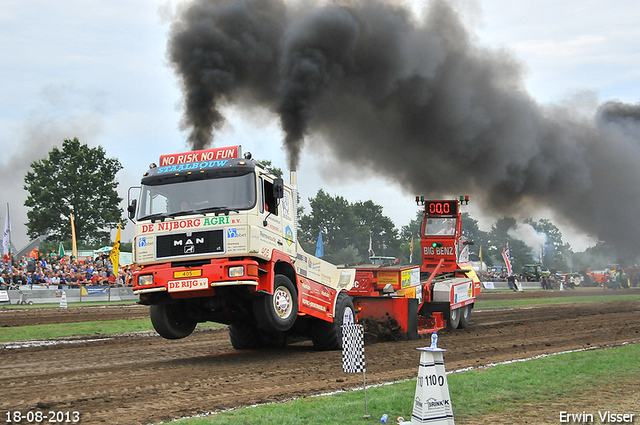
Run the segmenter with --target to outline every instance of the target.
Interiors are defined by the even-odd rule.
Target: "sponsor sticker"
[[[173,292],[187,291],[205,289],[209,287],[207,278],[199,278],[197,279],[188,279],[171,281],[167,282],[167,292]]]

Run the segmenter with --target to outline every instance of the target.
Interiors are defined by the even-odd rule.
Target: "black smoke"
[[[306,136],[312,134],[341,160],[356,168],[369,167],[402,183],[411,193],[428,195],[471,194],[492,214],[516,215],[542,208],[552,209],[581,229],[615,245],[628,259],[640,254],[640,230],[636,212],[640,210],[640,106],[613,101],[602,104],[594,116],[586,117],[570,107],[538,105],[524,89],[521,67],[507,52],[477,46],[455,12],[445,0],[432,0],[424,17],[419,20],[404,7],[380,0],[308,1],[293,3],[277,0],[195,0],[182,10],[172,26],[167,53],[184,87],[185,114],[183,121],[194,149],[205,147],[213,142],[213,131],[225,122],[219,108],[226,104],[261,106],[279,114],[290,168],[296,169]]]

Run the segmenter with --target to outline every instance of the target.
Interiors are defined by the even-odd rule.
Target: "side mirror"
[[[137,204],[137,200],[135,199],[133,199],[128,207],[128,216],[131,221],[135,221],[134,220],[136,214]]]
[[[275,178],[273,184],[273,195],[275,199],[282,199],[284,196],[284,182],[282,178]]]
[[[136,197],[132,197],[132,190],[141,190],[141,187],[137,186],[133,186],[135,187],[129,187],[127,197],[129,204],[127,208],[128,214],[128,218],[134,223],[135,223],[135,219],[137,207],[137,195]]]

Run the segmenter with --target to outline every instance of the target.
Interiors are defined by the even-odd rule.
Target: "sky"
[[[0,210],[4,225],[6,203],[10,205],[13,244],[19,249],[27,244],[24,176],[32,162],[46,157],[53,146],[74,137],[91,146],[103,145],[108,157],[118,157],[124,168],[117,176],[124,210],[128,187],[137,185],[149,163],[156,162],[161,154],[188,151],[187,133],[180,128],[183,100],[180,81],[166,57],[170,27],[181,2],[164,0],[44,1],[3,0],[0,7]],[[544,106],[576,104],[578,111],[591,115],[602,102],[614,100],[636,105],[640,100],[640,11],[636,1],[567,0],[563,1],[458,0],[451,3],[476,44],[509,55],[521,68],[524,88],[537,103]],[[376,172],[375,167],[344,167],[338,173],[332,165],[334,153],[308,142],[302,148],[298,169],[299,190],[304,202],[321,188],[332,195],[340,195],[352,202],[370,199],[381,206],[399,229],[416,215],[415,195],[431,196],[427,193],[410,193],[407,187]],[[269,159],[285,171],[288,159],[282,145],[283,135],[277,115],[259,108],[245,109],[232,104],[223,107],[226,123],[214,134],[216,147],[240,144],[258,159]],[[534,219],[549,218],[561,229],[565,238],[577,252],[595,243],[596,238],[546,209],[528,211]],[[472,197],[468,210],[485,231],[496,219],[473,203],[474,193],[451,193]],[[422,1],[404,2],[418,17],[425,7]],[[131,222],[122,234],[125,241],[134,236]],[[589,207],[577,204],[576,209]]]

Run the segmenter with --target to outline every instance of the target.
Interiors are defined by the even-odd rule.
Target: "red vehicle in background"
[[[392,320],[398,323],[402,335],[409,339],[417,339],[420,332],[431,332],[447,327],[451,329],[468,327],[476,297],[481,293],[481,283],[469,262],[469,247],[472,243],[461,236],[462,228],[460,205],[468,204],[468,197],[462,197],[458,200],[442,200],[426,201],[420,197],[416,197],[416,203],[424,208],[421,231],[422,264],[418,266],[381,266],[377,265],[357,266],[354,286],[347,293],[352,296],[358,319],[370,319],[382,322]]]

